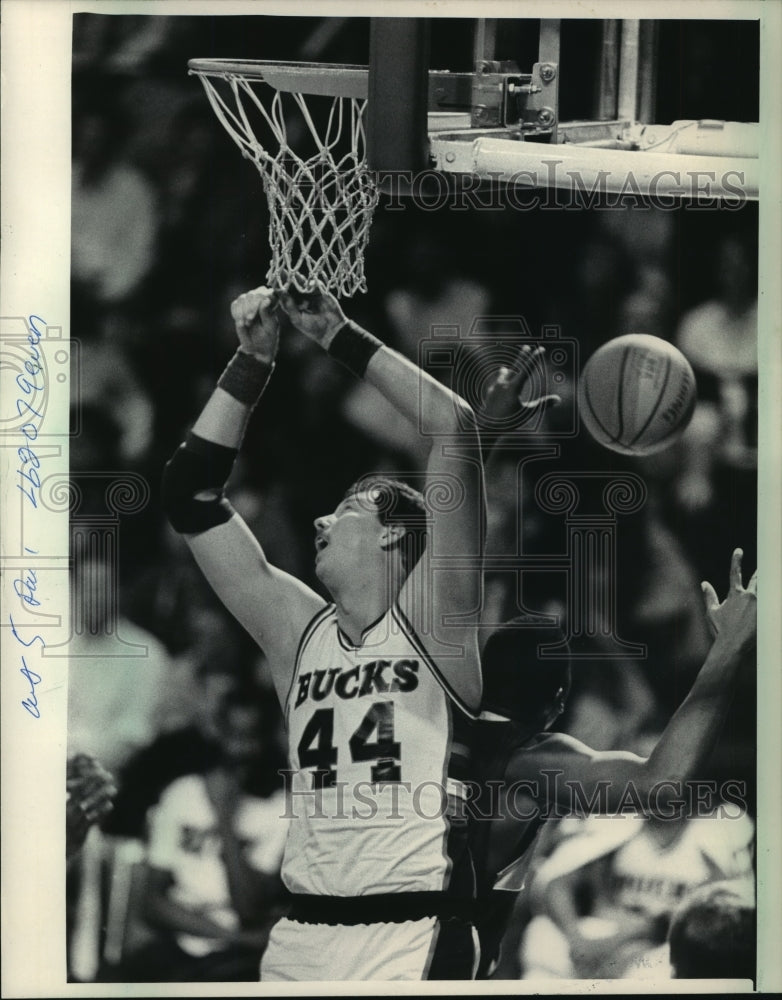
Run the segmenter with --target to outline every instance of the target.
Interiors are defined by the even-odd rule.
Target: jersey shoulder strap
[[[283,708],[283,714],[286,718],[291,694],[299,669],[302,658],[307,646],[318,629],[326,623],[329,618],[336,616],[336,606],[330,602],[316,613],[304,629],[299,640],[288,690]]]
[[[461,698],[447,681],[438,667],[435,661],[418,636],[414,627],[400,605],[397,599],[392,606],[391,613],[398,626],[406,636],[416,651],[428,668],[437,682],[449,698],[460,710],[466,717],[472,720],[477,719],[479,713],[470,708]]]

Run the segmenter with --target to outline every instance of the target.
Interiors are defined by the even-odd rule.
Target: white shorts
[[[412,921],[346,925],[304,923],[283,918],[273,927],[261,965],[261,982],[294,981],[299,982],[396,980],[419,981],[431,979],[473,979],[477,968],[478,938],[473,926],[460,920],[426,917]]]

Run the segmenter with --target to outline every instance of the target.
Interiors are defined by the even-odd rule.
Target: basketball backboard
[[[758,199],[758,124],[721,120],[718,106],[708,120],[683,120],[659,124],[654,120],[658,80],[657,21],[605,20],[591,36],[596,72],[587,80],[577,67],[569,72],[562,46],[562,22],[554,18],[527,22],[530,33],[536,33],[537,57],[529,66],[496,57],[504,23],[495,19],[477,19],[473,29],[473,68],[470,72],[421,71],[427,57],[430,23],[423,19],[373,19],[370,61],[370,98],[367,106],[370,166],[381,172],[433,170],[526,187],[573,187],[575,173],[585,192],[634,194],[670,197],[707,194],[711,198]],[[591,116],[567,121],[560,112],[563,88],[580,88],[594,94]],[[427,155],[421,155],[422,136],[428,137]],[[699,186],[698,178],[708,180],[707,187]]]
[[[564,189],[589,203],[606,196],[652,197],[670,208],[683,198],[740,203],[759,198],[758,124],[710,118],[654,123],[658,86],[657,21],[601,20],[578,45],[594,49],[591,61],[573,60],[572,23],[555,19],[523,20],[523,50],[528,66],[507,57],[511,44],[505,36],[507,22],[485,18],[472,22],[470,67],[433,68],[429,50],[433,22],[419,18],[375,18],[370,21],[369,65],[191,58],[190,71],[201,79],[215,114],[246,157],[260,170],[271,214],[270,237],[273,259],[267,280],[293,283],[304,290],[320,280],[343,296],[366,290],[362,261],[379,192],[433,199],[454,187],[476,191],[491,183],[518,200],[519,192]],[[583,117],[566,117],[561,109],[576,106]],[[573,102],[573,91],[587,94],[588,101]]]

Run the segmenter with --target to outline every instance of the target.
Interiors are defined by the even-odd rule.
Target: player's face
[[[316,575],[326,583],[326,576],[341,566],[350,571],[380,551],[383,528],[371,492],[367,491],[350,495],[343,499],[332,514],[315,519]]]

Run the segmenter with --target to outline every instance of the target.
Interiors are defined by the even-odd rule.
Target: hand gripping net
[[[269,240],[272,256],[265,282],[271,287],[295,286],[301,293],[311,290],[319,283],[342,297],[365,291],[364,258],[372,217],[379,195],[366,163],[366,142],[363,116],[366,105],[366,70],[350,67],[318,67],[312,64],[253,63],[230,60],[190,60],[190,73],[199,77],[217,117],[244,155],[253,161],[260,172],[270,212]],[[342,76],[323,76],[323,69],[342,69]],[[314,86],[314,93],[302,93],[293,87]],[[264,148],[264,144],[279,146],[275,153]],[[329,85],[339,93],[328,93]]]

